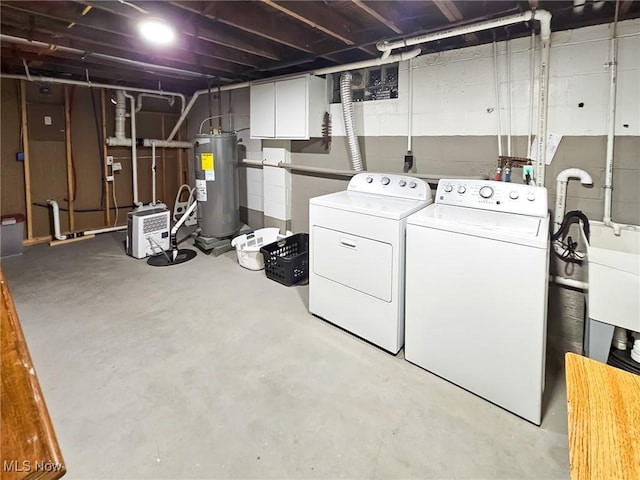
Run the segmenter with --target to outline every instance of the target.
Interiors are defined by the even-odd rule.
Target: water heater
[[[199,134],[194,137],[194,147],[196,197],[198,202],[197,215],[201,236],[221,239],[236,235],[240,227],[238,181],[237,136],[233,133],[222,132],[218,134]]]

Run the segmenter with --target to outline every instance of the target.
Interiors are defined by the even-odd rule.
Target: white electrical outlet
[[[113,162],[112,167],[112,171],[114,172],[122,170],[122,166],[120,162]]]
[[[114,176],[112,175],[110,175],[106,177],[106,181],[109,182],[113,182],[114,180]]]
[[[113,164],[113,160],[115,158],[112,156],[106,156],[106,163],[107,165],[111,165]]]

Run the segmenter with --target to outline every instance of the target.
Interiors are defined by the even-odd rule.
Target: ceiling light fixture
[[[141,35],[147,42],[159,46],[164,46],[172,44],[176,37],[174,29],[170,25],[160,18],[147,18],[140,21],[138,28]]]

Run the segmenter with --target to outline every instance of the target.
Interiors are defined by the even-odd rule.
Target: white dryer
[[[309,308],[310,312],[394,354],[398,352],[404,343],[404,282],[406,217],[432,203],[431,190],[425,181],[404,175],[360,173],[351,178],[347,190],[310,199],[310,241]]]
[[[405,359],[538,425],[541,421],[541,404],[544,385],[549,248],[549,219],[546,188],[501,182],[451,179],[439,181],[434,204],[410,216],[407,221],[406,318]]]

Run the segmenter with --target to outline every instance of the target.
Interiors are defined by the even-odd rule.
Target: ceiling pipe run
[[[49,50],[53,45],[58,51],[82,55],[83,59],[87,57],[92,57],[100,59],[147,69],[154,70],[160,72],[170,73],[197,78],[211,78],[212,76],[204,73],[172,67],[144,62],[136,60],[99,53],[86,51],[74,48],[37,41],[33,41],[19,37],[15,37],[3,34],[0,34],[0,40],[10,43],[40,47]]]
[[[139,88],[133,87],[92,82],[41,76],[0,73],[0,78],[23,80],[33,82],[61,84],[80,86],[90,88],[100,88],[118,91],[126,91],[140,93],[145,93],[157,95],[164,97],[175,97],[181,99],[181,111],[184,111],[186,100],[185,94],[177,92]]]
[[[395,41],[381,41],[376,44],[377,49],[382,52],[390,51],[395,49],[444,39],[452,37],[476,32],[533,20],[539,21],[541,25],[541,37],[549,37],[551,32],[550,28],[551,14],[545,10],[536,10],[535,12],[529,11],[507,16],[501,18],[488,20],[452,28],[433,33],[429,33]]]

